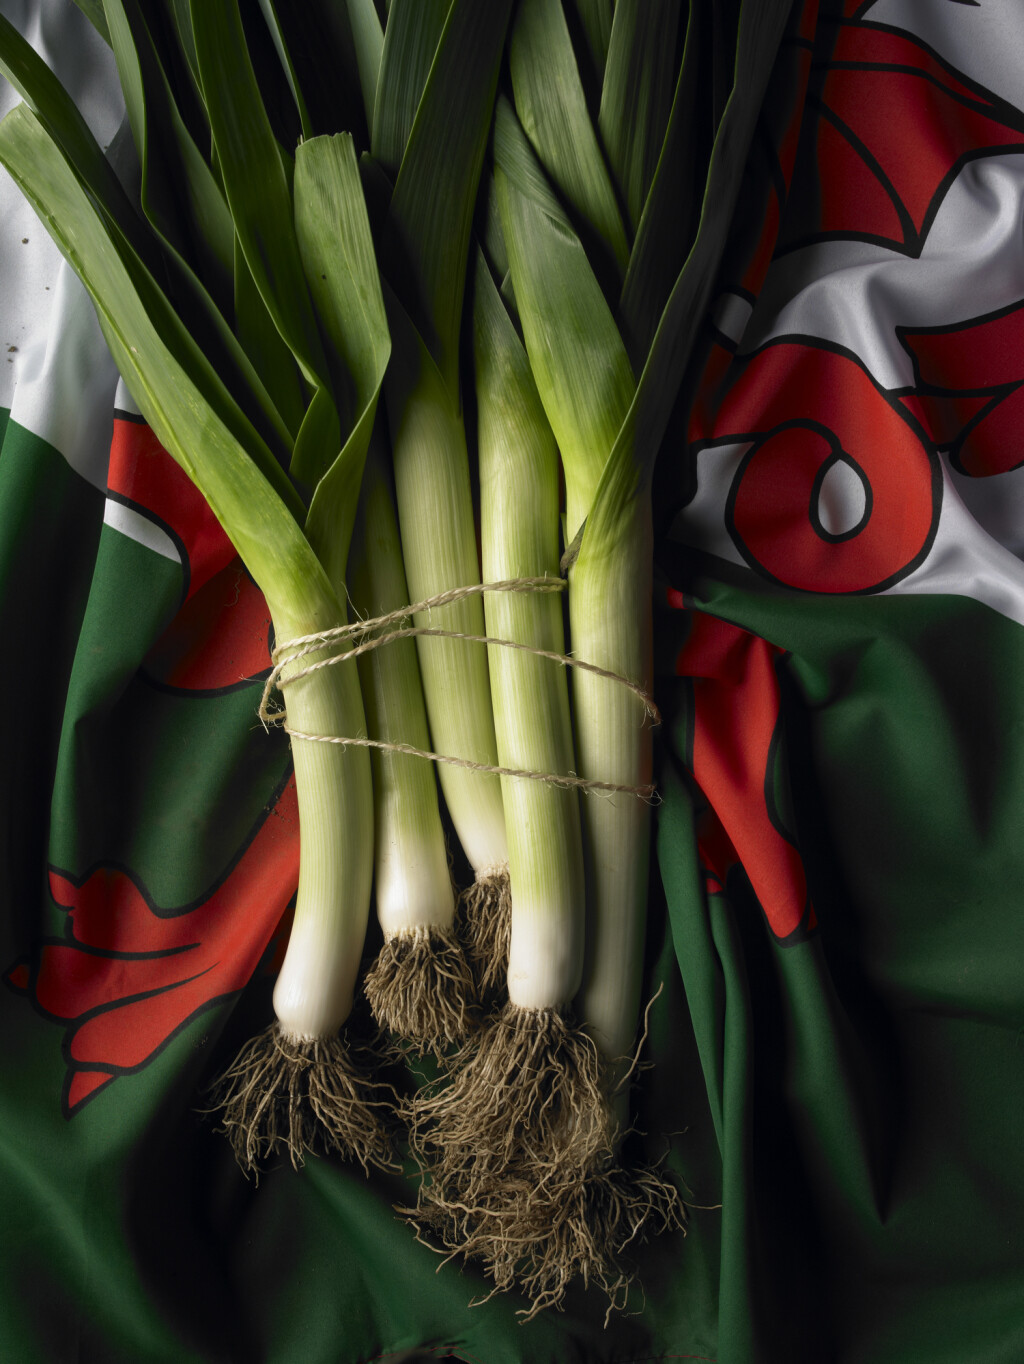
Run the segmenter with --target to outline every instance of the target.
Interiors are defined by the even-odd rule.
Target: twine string
[[[299,679],[320,668],[334,665],[356,656],[353,651],[331,656],[306,669],[290,674],[283,684],[280,680],[285,667],[313,654],[321,652],[325,645],[362,636],[407,619],[411,616],[489,591],[529,592],[564,591],[567,585],[565,579],[544,577],[504,580],[487,584],[475,584],[448,590],[427,599],[376,617],[332,628],[318,633],[295,637],[276,646],[272,654],[274,666],[265,686],[260,708],[260,717],[265,724],[275,722],[265,713],[271,692]],[[380,638],[380,643],[390,642],[408,633],[412,626]]]
[[[638,697],[652,723],[661,724],[660,713],[649,695],[629,678],[568,655],[493,636],[479,635],[422,626],[405,626],[379,634],[369,634],[413,616],[472,596],[494,591],[525,592],[563,591],[567,585],[565,580],[545,577],[513,579],[452,589],[384,615],[284,641],[273,650],[274,666],[266,681],[258,713],[265,727],[279,726],[295,740],[371,748],[424,759],[492,775],[535,780],[565,788],[633,795],[647,801],[654,799],[655,785],[632,786],[579,777],[492,765],[421,749],[409,744],[368,738],[305,733],[288,727],[286,710],[271,710],[270,699],[274,690],[283,691],[285,687],[322,669],[346,662],[396,640],[418,636],[450,638],[519,650],[570,667],[575,667],[627,688]],[[333,643],[360,638],[360,642],[345,651],[322,658],[284,677],[285,669]]]
[[[487,592],[563,592],[568,585],[566,579],[546,577],[526,577],[464,586],[446,591],[424,600],[373,618],[358,621],[319,633],[297,637],[277,646],[273,655],[302,646],[298,651],[290,654],[290,662],[319,650],[324,643],[355,636],[396,623],[413,615]]]
[[[418,748],[409,744],[371,739],[367,737],[346,737],[307,733],[295,730],[283,723],[282,727],[290,737],[304,741],[370,748],[411,756],[482,773],[513,778],[524,778],[566,788],[599,792],[630,794],[652,803],[656,792],[655,784],[637,786],[616,784],[572,775],[566,775],[477,763],[470,760]],[[284,720],[283,712],[278,712],[276,718],[279,722]]]
[[[325,668],[357,658],[377,648],[400,639],[416,637],[440,637],[501,646],[551,660],[565,666],[575,667],[620,684],[636,694],[654,723],[660,723],[660,712],[642,688],[623,676],[570,656],[498,637],[446,630],[434,627],[409,626],[381,635],[376,635],[343,652],[320,660],[296,672],[290,672],[282,684],[282,674],[287,665],[295,661],[295,655],[290,655],[278,664],[269,681],[279,689]],[[316,650],[314,646],[307,646],[303,651],[303,657]],[[260,718],[264,718],[262,705]]]

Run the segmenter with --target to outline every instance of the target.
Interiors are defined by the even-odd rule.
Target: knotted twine
[[[544,577],[515,579],[458,587],[383,615],[282,642],[272,652],[273,667],[266,680],[258,713],[265,727],[280,726],[294,740],[370,748],[412,756],[501,777],[530,779],[570,789],[628,794],[650,802],[657,791],[654,784],[637,786],[600,781],[567,774],[549,773],[480,763],[403,743],[358,736],[340,736],[308,733],[289,728],[286,710],[270,709],[272,693],[328,667],[344,663],[399,639],[415,637],[443,637],[518,650],[596,675],[626,688],[638,697],[653,725],[662,723],[659,711],[650,696],[629,678],[572,656],[489,635],[479,635],[415,625],[397,626],[408,617],[487,592],[562,592],[567,585],[564,579]],[[331,645],[354,639],[361,641],[347,650],[321,659],[285,676],[285,669]],[[370,632],[388,630],[381,635]]]

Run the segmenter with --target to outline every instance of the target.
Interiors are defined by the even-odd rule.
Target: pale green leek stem
[[[429,356],[406,337],[400,346],[401,319],[392,315],[393,359],[386,386],[401,539],[409,593],[416,602],[448,590],[481,582],[464,426]],[[432,744],[436,751],[488,766],[498,765],[485,645],[444,638],[416,638]],[[508,862],[501,789],[497,776],[442,764],[438,774],[445,801],[466,855],[477,874],[499,867]],[[483,606],[477,595],[415,617],[415,624],[478,635],[484,634]]]
[[[434,766],[422,758],[376,749],[372,753],[375,824],[375,896],[378,918],[386,939],[418,927],[450,929],[456,904],[439,810]],[[387,614],[409,604],[394,506],[379,446],[373,440],[368,456],[351,550],[349,588],[354,608],[365,618]],[[361,656],[358,662],[369,734],[377,740],[430,748],[415,643],[402,638]]]
[[[370,765],[366,749],[297,739],[292,743],[300,829],[300,873],[294,920],[274,995],[275,1011],[284,1033],[294,1040],[309,1040],[335,1033],[351,1010],[368,917],[372,875],[373,828]],[[348,663],[321,670],[288,686],[285,673],[285,699],[289,728],[313,734],[346,736],[366,733],[356,667]],[[282,611],[272,611],[277,637],[281,642],[339,624],[338,609],[321,617],[294,619]]]
[[[639,1012],[647,896],[650,808],[644,800],[628,795],[591,793],[583,801],[584,844],[587,881],[587,948],[578,1011],[608,1062],[618,1061],[632,1053]],[[652,538],[650,496],[641,492],[620,519],[615,537],[584,547],[570,574],[570,627],[575,654],[650,689],[652,668]],[[577,669],[573,680],[577,751],[581,775],[586,778],[639,786],[651,781],[652,744],[650,723],[638,698],[624,687]]]
[[[535,389],[526,358],[483,261],[478,256],[475,339],[483,567],[485,582],[525,577],[558,576],[560,528],[557,448]],[[570,1003],[580,983],[583,960],[584,894],[579,805],[576,791],[526,779],[501,778],[507,830],[512,911],[508,987],[511,1002],[525,1008],[545,1009]],[[488,653],[499,763],[504,766],[565,776],[575,769],[566,672],[553,661],[491,644]],[[564,652],[562,601],[558,593],[494,593],[485,596],[487,634],[556,653]]]

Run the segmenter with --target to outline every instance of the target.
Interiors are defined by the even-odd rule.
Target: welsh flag
[[[0,806],[0,1358],[24,1363],[325,1364],[456,1358],[475,1364],[631,1364],[663,1358],[747,1364],[1012,1364],[1024,1358],[1024,702],[1024,8],[1008,0],[796,0],[758,125],[710,310],[657,471],[658,806],[645,990],[656,998],[633,1111],[648,1148],[687,1188],[689,1227],[636,1250],[642,1288],[606,1323],[603,1297],[576,1284],[563,1311],[520,1324],[516,1295],[494,1296],[474,1268],[441,1262],[392,1211],[414,1196],[413,1174],[369,1177],[330,1158],[272,1169],[248,1184],[203,1109],[203,1090],[270,1015],[270,995],[298,873],[298,831],[287,741],[255,719],[270,661],[267,608],[206,505],[155,440],[116,373],[83,290],[9,180],[0,184],[0,615],[7,679]],[[116,163],[127,135],[111,55],[71,0],[0,1],[69,88]],[[740,8],[693,3],[705,20]],[[728,74],[701,73],[715,100]]]

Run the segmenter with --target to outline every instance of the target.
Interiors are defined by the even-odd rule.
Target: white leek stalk
[[[389,12],[374,104],[372,147],[395,183],[379,246],[382,272],[394,292],[388,307],[394,350],[386,391],[400,529],[409,590],[413,602],[481,583],[461,396],[460,337],[470,235],[512,0],[453,0],[438,7],[415,0],[393,0]],[[507,852],[500,786],[495,775],[442,763],[438,775],[451,819],[477,881],[463,899],[468,949],[480,967],[484,989],[494,962],[504,958],[504,918],[507,911]],[[485,647],[460,640],[419,638],[417,643],[433,750],[485,768],[497,765]],[[470,596],[417,618],[415,624],[479,636],[484,632],[480,596]]]
[[[587,897],[585,965],[577,1009],[601,1056],[594,1124],[599,1135],[587,1167],[570,1178],[561,1173],[522,1202],[522,1216],[537,1229],[537,1247],[525,1265],[505,1264],[505,1281],[521,1280],[536,1305],[559,1302],[566,1279],[576,1272],[599,1282],[617,1302],[631,1277],[621,1258],[625,1246],[647,1232],[681,1224],[683,1210],[678,1191],[654,1170],[627,1171],[619,1163],[618,1148],[628,1125],[627,1095],[622,1091],[637,1022],[646,904],[650,809],[641,794],[652,776],[648,709],[633,688],[650,688],[651,544],[649,494],[633,439],[630,411],[637,385],[622,339],[579,238],[549,186],[509,106],[499,103],[495,138],[497,199],[526,349],[540,398],[559,445],[565,470],[571,643],[576,658],[615,675],[603,678],[581,668],[573,669],[574,724],[579,773],[584,780],[625,788],[585,793],[582,808]],[[539,15],[546,0],[532,0],[522,15]]]
[[[413,1140],[429,1161],[432,1181],[421,1192],[416,1216],[453,1251],[479,1258],[501,1288],[522,1276],[538,1310],[564,1279],[565,1255],[555,1228],[585,1197],[584,1187],[594,1165],[609,1150],[598,1051],[570,1016],[583,965],[584,887],[578,796],[575,786],[544,778],[572,777],[575,766],[565,669],[547,656],[564,653],[561,592],[553,591],[489,593],[485,605],[488,634],[522,647],[488,646],[499,760],[502,766],[536,775],[501,777],[508,829],[512,904],[507,1003],[460,1058],[449,1087],[416,1103]],[[487,581],[558,578],[560,538],[558,454],[521,345],[481,254],[477,257],[474,323],[483,563]]]
[[[622,1074],[622,1063],[632,1055],[640,1002],[649,857],[650,805],[645,799],[622,791],[587,797],[584,804],[585,851],[588,892],[587,953],[578,1007],[605,1059]],[[639,494],[619,517],[613,534],[590,543],[585,533],[578,558],[569,571],[570,628],[575,654],[650,693],[652,673],[652,543],[650,495]],[[652,775],[652,734],[650,718],[640,698],[622,684],[576,668],[573,680],[576,743],[581,773],[589,780],[636,788],[649,787]],[[626,1127],[625,1093],[618,1094],[620,1128]]]
[[[462,416],[428,353],[396,305],[389,311],[396,356],[385,383],[402,549],[411,600],[422,601],[452,590],[481,584],[465,432]],[[500,913],[507,876],[508,853],[500,783],[495,775],[468,767],[440,763],[438,773],[447,808],[482,895],[468,898],[467,909],[476,914],[466,947],[482,966],[486,988],[489,963],[505,959]],[[433,750],[485,768],[498,765],[485,646],[460,639],[420,636],[416,641]],[[480,595],[472,595],[416,615],[414,625],[478,636],[484,635],[484,614]]]
[[[300,822],[301,858],[295,913],[285,958],[274,991],[275,1012],[283,1032],[297,1040],[309,1040],[336,1032],[350,1013],[366,927],[372,865],[366,851],[373,845],[373,816],[368,753],[365,749],[295,738],[292,747]],[[357,670],[348,662],[287,683],[287,669],[283,676],[289,728],[297,732],[324,736],[358,734],[365,727]],[[274,623],[286,639],[310,633],[308,620],[300,624],[278,609]],[[319,660],[315,654],[295,665],[297,670]]]
[[[300,826],[300,877],[293,928],[273,999],[278,1020],[268,1039],[253,1045],[221,1083],[224,1122],[246,1162],[285,1146],[296,1163],[304,1151],[321,1144],[355,1156],[363,1165],[387,1163],[391,1154],[379,1112],[388,1106],[357,1068],[337,1031],[351,1011],[368,918],[374,836],[370,761],[367,749],[344,742],[366,734],[357,668],[352,660],[316,668],[338,650],[333,640],[327,649],[285,662],[280,678],[293,745]],[[314,397],[301,433],[306,467],[320,472],[302,536],[306,578],[323,582],[324,606],[313,615],[296,613],[272,574],[264,583],[280,647],[291,656],[290,643],[345,625],[345,568],[358,493],[390,343],[352,138],[341,136],[309,138],[298,148],[293,181],[296,265],[309,284],[315,330],[326,335],[345,381],[336,378],[337,411],[346,437],[340,450],[328,443],[336,428],[316,416],[334,404],[322,388]]]
[[[418,1048],[438,1052],[465,1039],[473,993],[472,979],[454,928],[455,900],[440,816],[434,767],[427,759],[376,747],[372,752],[375,829],[375,910],[386,942],[365,980],[366,995],[379,1022]],[[349,590],[354,606],[365,619],[386,616],[409,605],[393,502],[380,446],[374,440],[368,457],[350,557]],[[414,641],[398,638],[360,656],[359,665],[370,737],[377,741],[428,750],[429,739]],[[400,620],[384,628],[384,634],[401,627]]]
[[[365,727],[356,666],[349,661],[288,682],[288,668],[280,679],[286,691],[288,728],[296,732],[292,745],[300,830],[300,868],[293,923],[274,993],[275,1025],[244,1048],[216,1088],[214,1102],[241,1165],[249,1170],[282,1151],[298,1166],[308,1151],[327,1149],[360,1162],[364,1168],[392,1165],[390,1141],[382,1114],[388,1107],[376,1085],[365,1076],[339,1031],[351,1012],[367,923],[372,870],[373,820],[369,757],[366,750],[299,737],[358,734]],[[300,617],[270,601],[277,637],[287,640],[333,628],[343,616],[338,606]],[[292,671],[313,665],[325,655],[317,652],[302,659]]]
[[[560,550],[558,451],[535,389],[524,352],[481,255],[477,256],[474,320],[483,571],[485,582],[558,577]],[[578,795],[575,788],[535,779],[505,776],[501,780],[509,849],[512,922],[507,982],[510,1002],[521,1009],[544,1010],[570,1004],[579,986],[583,962],[584,890]],[[488,654],[499,764],[505,767],[554,776],[570,776],[575,768],[565,668],[529,650],[561,655],[565,648],[560,592],[490,592],[484,601],[487,635],[525,646],[520,650],[490,644]]]
[[[637,493],[631,449],[617,443],[636,387],[625,348],[580,244],[543,179],[508,106],[498,110],[497,195],[527,351],[540,398],[559,444],[565,470],[567,539],[575,543],[569,569],[570,632],[574,656],[644,689],[650,684],[650,517]],[[638,986],[623,973],[639,970],[645,916],[649,806],[636,795],[627,791],[586,793],[582,806],[587,892],[587,942],[582,1009],[607,1062],[616,1063],[631,1044]],[[580,776],[591,781],[638,789],[650,783],[650,726],[642,700],[622,682],[578,668],[573,670],[574,722]],[[624,988],[617,999],[602,981],[614,976]]]
[[[279,640],[334,629],[344,618],[336,595],[296,516],[297,499],[269,452],[231,404],[222,382],[125,234],[82,183],[83,168],[24,104],[12,111],[0,129],[0,156],[90,293],[107,343],[133,397],[162,444],[199,488],[266,597]],[[336,1032],[350,1009],[368,911],[372,839],[369,763],[366,753],[296,740],[295,761],[300,824],[301,866],[294,931],[276,998],[281,1017],[268,1033],[245,1049],[220,1089],[224,1120],[245,1165],[284,1148],[297,1164],[309,1148],[325,1144],[366,1164],[389,1162],[389,1147],[376,1102]],[[364,724],[355,669],[327,669],[292,684],[290,725],[296,731],[330,735],[358,733]]]

